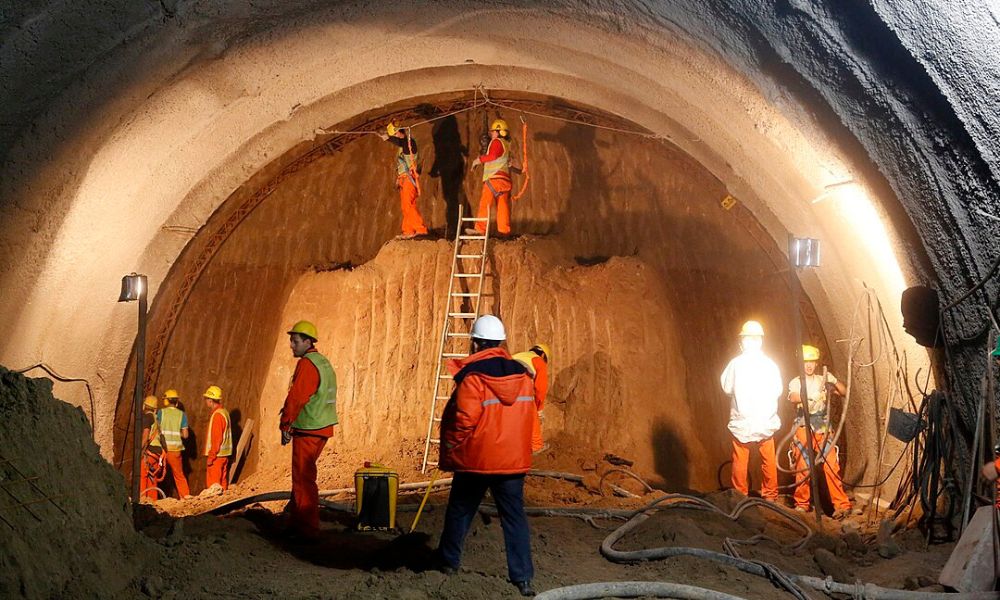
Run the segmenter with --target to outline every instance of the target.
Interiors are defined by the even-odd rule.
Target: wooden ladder
[[[440,444],[440,428],[442,408],[450,398],[450,384],[452,377],[444,365],[448,359],[467,357],[472,325],[479,313],[484,280],[490,228],[491,210],[485,218],[464,217],[464,207],[460,204],[448,290],[438,350],[438,358],[435,374],[421,471],[426,473],[429,468],[437,467],[438,462],[430,457],[431,447]],[[473,228],[476,224],[486,222],[486,233],[482,235],[470,235],[465,233],[466,226]],[[470,261],[478,261],[478,271],[465,273],[462,268]]]

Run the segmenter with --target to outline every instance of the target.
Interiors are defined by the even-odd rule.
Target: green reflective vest
[[[411,170],[415,170],[417,162],[417,153],[409,154],[404,152],[402,148],[397,148],[396,158],[397,176],[406,175],[411,175]]]
[[[502,172],[504,177],[509,178],[509,165],[510,143],[503,138],[497,138],[501,143],[504,151],[500,157],[491,161],[484,163],[483,178],[484,182],[496,176]]]
[[[167,407],[156,412],[156,422],[158,426],[160,435],[155,436],[149,445],[154,446],[161,447],[160,438],[162,437],[166,445],[166,450],[174,452],[183,450],[183,440],[181,436],[181,428],[184,415],[183,411],[175,407]]]
[[[227,457],[232,455],[232,432],[229,411],[224,408],[217,408],[210,418],[208,432],[206,437],[205,456],[209,455],[213,446],[212,427],[216,414],[221,415],[225,422],[225,427],[220,447],[217,456],[220,457]]]
[[[303,430],[314,430],[338,424],[338,418],[336,408],[337,385],[335,372],[328,359],[318,352],[307,352],[303,358],[310,360],[319,372],[320,382],[316,391],[302,409],[296,419],[292,424],[293,428]]]

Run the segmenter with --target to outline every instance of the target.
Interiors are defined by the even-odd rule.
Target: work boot
[[[514,582],[514,584],[518,589],[522,596],[528,597],[532,597],[536,595],[536,593],[532,586],[530,581],[521,581],[519,582]]]
[[[850,509],[837,509],[832,513],[832,518],[836,520],[841,520],[845,518],[849,515]]]
[[[464,230],[464,234],[467,235],[472,235],[479,236],[484,235],[484,233],[479,231],[479,230],[472,228],[467,228],[465,229]]]

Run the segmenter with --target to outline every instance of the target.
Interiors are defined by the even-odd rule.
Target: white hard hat
[[[473,325],[471,334],[472,338],[497,341],[502,341],[506,340],[506,335],[504,326],[500,319],[492,315],[483,315],[476,319]]]

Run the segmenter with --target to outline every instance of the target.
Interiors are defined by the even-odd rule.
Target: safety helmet
[[[169,389],[164,392],[164,399],[177,399],[180,397],[178,391],[175,389]]]
[[[490,131],[499,131],[502,135],[506,135],[508,132],[508,126],[505,120],[501,119],[497,119],[493,121],[490,127]]]
[[[997,341],[997,345],[995,349],[990,354],[994,357],[1000,358],[1000,337],[998,337]]]
[[[808,362],[817,361],[820,359],[820,350],[816,347],[809,345],[802,345],[802,357],[804,362]]]
[[[314,342],[318,341],[318,336],[316,327],[311,321],[302,320],[298,322],[287,332],[289,335],[295,333],[311,338]]]
[[[492,315],[481,315],[473,324],[471,335],[472,338],[487,340],[500,341],[506,340],[506,335],[504,326],[500,319]]]
[[[394,136],[395,134],[400,128],[395,121],[390,121],[386,127],[386,131],[389,136]]]
[[[150,395],[145,398],[143,402],[143,406],[147,408],[157,408],[159,403],[158,398],[155,396]]]
[[[222,395],[222,391],[220,387],[215,385],[210,385],[206,390],[202,396],[216,401],[221,403]]]
[[[536,356],[534,352],[528,351],[517,353],[511,356],[513,359],[523,365],[528,371],[531,376],[534,377],[536,373],[532,360]]]
[[[537,343],[530,349],[533,351],[537,349],[544,355],[546,362],[550,362],[552,360],[552,356],[550,348],[547,344],[543,343]]]
[[[762,325],[757,321],[750,320],[744,323],[739,334],[740,337],[751,336],[755,336],[764,337],[764,331]]]

